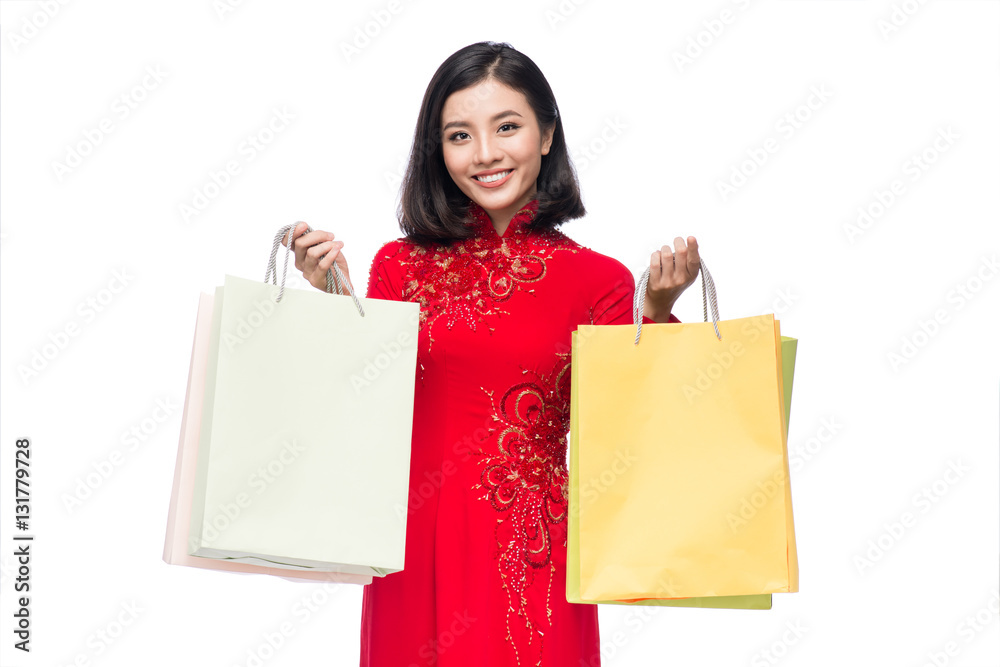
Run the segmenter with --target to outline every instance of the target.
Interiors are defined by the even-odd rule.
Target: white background
[[[245,665],[282,623],[292,621],[294,632],[264,665],[353,665],[358,659],[361,586],[321,591],[315,585],[165,565],[160,558],[181,417],[179,406],[132,451],[122,444],[123,434],[151,419],[158,402],[183,403],[198,296],[232,274],[261,280],[272,237],[279,226],[302,219],[343,239],[355,284],[363,286],[376,248],[400,234],[394,215],[399,181],[424,89],[438,65],[458,48],[483,39],[507,41],[537,62],[555,91],[590,215],[562,228],[579,243],[622,260],[638,276],[652,251],[680,236],[695,235],[715,279],[724,319],[776,311],[784,334],[799,338],[789,445],[802,587],[765,612],[659,609],[640,619],[635,608],[600,608],[604,665],[926,665],[998,664],[998,319],[1000,230],[1000,3],[983,1],[514,2],[233,2],[135,2],[0,2],[2,113],[2,354],[0,651],[3,665]],[[13,443],[25,435],[32,439],[32,653],[13,651]],[[189,221],[180,212],[229,160],[239,160],[241,172]],[[266,127],[276,108],[295,118],[249,161],[239,145]],[[65,499],[117,449],[124,458],[86,499],[68,509]],[[726,198],[718,190],[770,138],[778,148]],[[138,607],[136,618],[109,647],[94,638],[123,615],[124,604]],[[698,283],[674,309],[683,322],[702,319]],[[323,601],[305,623],[291,609],[311,594]],[[82,145],[82,164],[60,175],[54,165]],[[877,211],[870,224],[852,237],[860,206]],[[113,127],[91,151],[85,144],[104,119]],[[876,208],[895,179],[904,188],[884,210]],[[887,530],[909,511],[916,521],[894,537]],[[105,293],[117,270],[129,276],[125,289]],[[37,374],[23,373],[44,348],[49,353]],[[125,119],[117,111],[123,94],[135,103]],[[85,301],[113,296],[91,315]],[[784,132],[786,115],[799,113],[794,132]],[[975,632],[965,619],[978,613],[985,624]],[[79,333],[53,347],[72,323]],[[363,47],[349,57],[342,48],[356,40]],[[932,164],[909,171],[924,152]],[[927,487],[934,503],[914,499]]]

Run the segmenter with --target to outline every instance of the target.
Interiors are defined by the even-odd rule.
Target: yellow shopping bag
[[[634,314],[637,325],[581,326],[573,335],[572,368],[569,557],[566,598],[574,602],[607,602],[665,598],[687,598],[659,601],[680,606],[769,608],[770,593],[798,591],[798,575],[787,456],[786,404],[779,323],[770,315],[719,322],[711,278],[702,264],[703,295],[708,285],[713,297],[713,321],[703,323],[642,325],[639,296]],[[646,274],[635,294],[644,297]]]

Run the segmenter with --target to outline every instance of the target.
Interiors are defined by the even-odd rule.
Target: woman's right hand
[[[335,241],[333,233],[320,230],[306,232],[308,225],[304,222],[298,222],[295,227],[293,233],[295,261],[294,266],[301,271],[306,280],[317,289],[326,290],[326,275],[335,260],[348,283],[353,289],[353,284],[350,280],[348,267],[346,259],[340,251],[344,244],[342,241]],[[287,246],[288,235],[282,237],[282,244]]]

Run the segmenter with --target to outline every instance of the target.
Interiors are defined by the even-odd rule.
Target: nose
[[[486,134],[477,143],[474,157],[477,163],[488,167],[490,165],[503,159],[503,154],[497,138],[491,134]]]

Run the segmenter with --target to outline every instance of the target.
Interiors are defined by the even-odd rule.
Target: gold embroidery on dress
[[[510,314],[501,306],[519,291],[534,293],[529,287],[546,276],[546,263],[557,251],[579,252],[581,246],[556,229],[533,230],[529,225],[538,209],[536,199],[513,215],[506,236],[498,236],[485,212],[477,206],[469,206],[475,236],[448,244],[431,244],[424,246],[403,242],[403,254],[399,261],[403,272],[401,299],[420,304],[419,330],[428,332],[427,354],[431,352],[434,342],[434,324],[440,321],[449,329],[461,321],[474,332],[481,323],[492,333],[496,331],[487,319]],[[423,377],[423,351],[418,353],[418,363]]]
[[[565,461],[569,425],[570,375],[570,353],[556,354],[557,362],[552,372],[544,375],[521,369],[526,380],[510,387],[497,402],[494,392],[486,391],[493,405],[493,419],[498,425],[490,430],[489,450],[477,451],[482,469],[479,482],[471,488],[485,490],[479,500],[488,500],[499,514],[495,528],[497,547],[495,552],[504,588],[508,595],[507,633],[520,665],[520,653],[510,631],[510,617],[512,613],[524,619],[529,646],[537,633],[539,661],[542,650],[544,631],[528,614],[526,591],[533,584],[538,571],[548,569],[546,600],[546,628],[551,621],[551,591],[554,569],[551,559],[551,527],[565,521],[567,514],[568,472]]]

